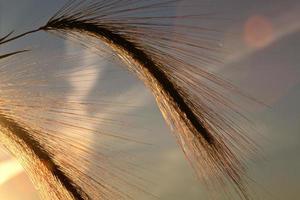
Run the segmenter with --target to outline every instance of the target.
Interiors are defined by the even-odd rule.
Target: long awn
[[[57,34],[63,37],[71,37],[88,47],[95,45],[89,38],[99,40],[112,49],[116,56],[126,63],[129,70],[135,73],[152,92],[161,111],[166,121],[172,129],[178,141],[186,156],[201,179],[214,188],[222,188],[223,184],[233,184],[236,192],[243,199],[250,199],[242,178],[245,172],[242,154],[251,150],[255,146],[246,136],[243,129],[235,120],[244,118],[236,104],[228,99],[221,90],[238,91],[235,87],[201,67],[219,59],[213,55],[221,49],[217,46],[212,46],[213,39],[207,35],[218,34],[217,30],[203,28],[187,22],[192,18],[200,19],[206,15],[182,15],[168,12],[168,8],[175,8],[183,1],[177,0],[153,1],[135,0],[101,0],[97,1],[71,0],[49,20],[47,24],[35,30],[10,38],[11,33],[0,40],[1,45],[35,32],[45,31]],[[71,179],[52,158],[51,153],[45,150],[38,140],[33,137],[34,133],[28,128],[24,128],[13,120],[1,115],[1,124],[4,134],[2,141],[9,141],[16,147],[7,147],[14,155],[24,158],[26,166],[31,170],[42,170],[36,175],[38,184],[43,185],[45,198],[62,199],[93,199],[94,196],[77,185]],[[103,199],[124,199],[131,198],[116,189],[99,182],[101,191],[97,191]],[[23,51],[13,53],[1,56],[0,58],[8,57]],[[52,177],[46,181],[45,176]],[[227,108],[228,112],[221,113]],[[202,38],[203,32],[206,37]]]

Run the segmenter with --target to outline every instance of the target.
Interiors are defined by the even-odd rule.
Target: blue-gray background
[[[258,108],[253,111],[253,119],[262,136],[258,142],[263,148],[264,159],[259,158],[253,158],[254,162],[249,166],[249,176],[255,180],[253,184],[254,192],[263,199],[298,199],[300,195],[300,161],[299,157],[300,149],[300,108],[299,104],[300,96],[300,22],[300,3],[296,0],[270,0],[266,1],[252,0],[216,0],[207,2],[207,10],[212,9],[219,12],[219,16],[229,17],[234,20],[230,26],[226,21],[226,27],[222,27],[222,20],[216,20],[214,26],[221,27],[225,34],[221,39],[223,45],[231,50],[230,54],[224,57],[223,66],[216,66],[217,72],[228,78],[242,89],[271,106],[271,108]],[[149,160],[145,159],[144,164],[151,173],[145,173],[144,176],[155,181],[150,190],[162,199],[178,200],[185,199],[206,199],[205,188],[195,180],[194,175],[183,156],[174,139],[165,125],[152,97],[139,82],[125,71],[116,67],[112,72],[104,70],[102,77],[93,82],[87,97],[95,98],[92,94],[100,84],[111,99],[117,98],[119,93],[125,95],[124,99],[130,102],[136,100],[139,107],[132,110],[124,110],[130,115],[142,116],[131,120],[149,139],[153,143],[157,144],[158,150],[148,151]],[[12,30],[19,32],[32,29],[45,23],[49,17],[63,4],[63,0],[44,1],[36,0],[0,0],[0,34],[3,35]],[[38,33],[2,48],[0,53],[25,47],[46,53],[48,51],[53,52],[56,48],[62,51],[71,51],[76,48],[60,39],[46,33]],[[0,199],[12,200],[16,199],[33,200],[39,198],[24,174],[20,174],[0,184]],[[272,28],[271,39],[258,47],[251,46],[245,38],[244,28],[247,21],[254,16],[263,16]],[[60,84],[65,84],[70,91],[74,86],[70,80],[62,80]],[[0,153],[0,161],[6,162],[10,159],[5,153]],[[127,99],[126,90],[130,90],[132,94]],[[234,36],[226,33],[235,32]],[[52,61],[54,65],[60,62]],[[114,67],[107,63],[108,67]],[[150,125],[151,131],[147,130]],[[137,97],[133,98],[136,92]],[[202,7],[202,11],[206,9]]]

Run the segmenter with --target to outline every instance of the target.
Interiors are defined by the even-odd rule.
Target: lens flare
[[[253,15],[255,16],[252,16],[246,21],[244,29],[244,40],[246,44],[250,47],[257,48],[262,48],[266,46],[272,41],[274,33],[272,24],[270,20],[263,16],[257,15]]]

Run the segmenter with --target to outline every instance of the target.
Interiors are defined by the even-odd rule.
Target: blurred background
[[[63,101],[102,102],[91,106],[76,107],[78,113],[84,113],[92,119],[102,119],[96,122],[92,120],[81,121],[91,129],[85,133],[86,142],[101,152],[102,147],[94,138],[94,131],[99,129],[120,134],[142,141],[148,144],[124,143],[109,141],[110,154],[114,157],[117,164],[122,162],[125,152],[127,159],[133,159],[138,168],[133,172],[147,180],[143,186],[146,190],[164,200],[190,200],[207,199],[205,186],[198,182],[192,169],[185,159],[172,134],[166,126],[153,98],[147,89],[119,63],[109,57],[108,53],[101,57],[80,46],[50,34],[40,32],[0,48],[1,53],[25,48],[33,50],[29,54],[10,60],[0,61],[2,84],[9,72],[21,71],[27,75],[18,79],[23,81],[39,79],[47,80],[47,86],[38,89],[22,88],[22,92],[55,97]],[[249,158],[248,176],[255,181],[249,183],[258,199],[273,200],[297,199],[300,195],[300,122],[300,108],[298,104],[300,99],[300,2],[296,0],[268,0],[264,1],[254,0],[223,0],[207,1],[201,0],[202,5],[195,9],[201,12],[213,11],[218,14],[218,18],[209,22],[208,26],[217,28],[223,32],[218,41],[219,45],[230,51],[222,56],[223,62],[217,66],[209,66],[217,73],[229,80],[247,93],[268,105],[270,107],[258,106],[249,110],[249,114],[259,134],[252,136],[261,147],[263,154]],[[33,0],[0,0],[0,36],[14,30],[18,33],[43,25],[66,1],[60,0],[45,1]],[[2,148],[0,152],[0,199],[11,200],[39,200],[38,194],[18,163]],[[74,128],[58,126],[57,130],[64,134],[74,131]],[[147,194],[137,192],[138,199],[152,199]],[[2,66],[12,66],[4,74]],[[94,166],[87,166],[87,170],[95,172]],[[64,118],[58,114],[57,119]],[[180,12],[179,6],[175,12]]]

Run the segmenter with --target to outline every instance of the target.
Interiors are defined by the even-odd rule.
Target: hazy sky
[[[210,9],[219,12],[221,16],[232,19],[232,23],[225,22],[226,26],[220,21],[216,20],[212,26],[221,27],[224,33],[222,44],[231,51],[224,58],[224,63],[214,67],[215,71],[228,79],[248,93],[266,103],[271,108],[261,107],[251,108],[252,119],[260,132],[260,136],[256,136],[257,143],[262,146],[263,160],[260,156],[252,158],[254,162],[249,166],[249,176],[256,181],[253,185],[256,194],[265,200],[277,200],[296,199],[300,196],[300,122],[300,108],[298,104],[300,99],[300,0],[268,0],[264,1],[256,0],[215,0],[205,4]],[[76,83],[75,79],[62,80],[57,84],[65,85],[66,97],[79,94],[88,99],[96,99],[100,97],[94,92],[100,90],[106,95],[107,100],[127,102],[135,105],[135,108],[127,108],[122,110],[123,116],[131,125],[126,127],[128,131],[136,135],[142,134],[151,143],[156,145],[157,150],[138,147],[128,147],[129,152],[138,149],[148,158],[138,163],[147,169],[142,175],[155,183],[148,189],[163,200],[191,200],[206,199],[205,187],[195,180],[193,172],[184,158],[182,153],[164,122],[151,96],[144,86],[140,83],[125,70],[110,62],[100,59],[70,42],[66,42],[46,33],[38,33],[0,49],[0,54],[5,51],[24,47],[34,49],[32,54],[38,57],[41,62],[45,57],[46,52],[57,51],[63,55],[72,52],[77,52],[78,56],[69,66],[59,59],[44,62],[48,65],[53,66],[50,71],[54,73],[64,67],[69,69],[72,63],[93,66],[85,72],[94,74],[84,85],[84,92],[80,93],[82,85]],[[42,25],[65,2],[61,0],[42,1],[38,0],[0,0],[0,35],[13,31],[20,32]],[[28,200],[34,200],[38,198],[28,179],[17,164],[7,155],[0,151],[0,174],[12,174],[5,179],[0,176],[0,199],[11,200],[19,199]],[[106,108],[90,108],[90,114],[114,111],[113,103]],[[48,70],[47,66],[35,65],[34,70],[43,69]],[[97,62],[102,68],[94,67]],[[252,34],[259,34],[263,37],[256,37]],[[146,195],[138,199],[148,199]]]

